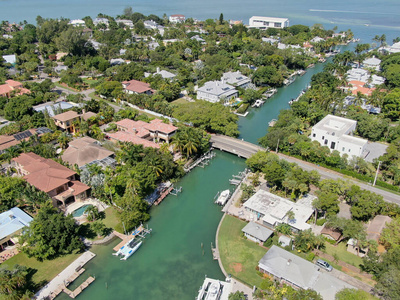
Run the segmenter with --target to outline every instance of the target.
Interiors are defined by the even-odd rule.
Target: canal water
[[[178,196],[170,195],[158,206],[151,209],[151,219],[147,224],[153,230],[136,253],[126,261],[121,261],[116,257],[111,255],[112,249],[119,241],[115,241],[109,245],[93,247],[92,251],[96,253],[97,257],[85,266],[86,272],[71,286],[72,290],[90,275],[94,275],[96,279],[79,297],[83,299],[133,299],[137,300],[162,299],[194,299],[205,275],[223,280],[224,278],[217,261],[212,260],[211,243],[215,244],[215,235],[218,224],[222,216],[221,208],[215,204],[213,200],[218,191],[230,188],[229,179],[245,168],[245,161],[235,156],[218,151],[216,157],[204,168],[198,167],[193,170],[176,185],[182,187],[182,192]],[[58,299],[69,299],[67,295],[63,294]]]
[[[85,266],[87,271],[71,285],[72,290],[92,274],[97,279],[80,295],[81,299],[121,299],[125,298],[138,300],[161,299],[194,299],[205,276],[223,280],[224,278],[217,262],[212,259],[211,244],[215,242],[216,229],[222,215],[220,208],[213,203],[216,192],[233,187],[228,184],[231,177],[245,168],[245,161],[233,155],[216,151],[217,156],[204,168],[197,167],[184,177],[177,185],[183,187],[183,192],[177,196],[169,195],[159,206],[151,208],[151,218],[148,224],[153,230],[151,236],[147,237],[139,250],[130,258],[126,261],[121,261],[116,257],[111,255],[114,247],[119,241],[115,241],[108,245],[92,247],[92,251],[98,256]],[[240,138],[250,142],[257,143],[258,139],[266,134],[268,127],[268,122],[277,118],[280,111],[289,107],[288,102],[297,96],[309,83],[312,75],[322,71],[324,64],[318,64],[313,68],[308,69],[306,74],[297,78],[295,82],[288,86],[278,89],[278,93],[274,96],[260,108],[251,110],[246,118],[240,118],[239,122]],[[64,293],[57,298],[63,300],[70,299]]]
[[[114,247],[120,240],[116,241],[106,246],[97,246],[91,250],[97,254],[96,258],[85,266],[87,270],[70,288],[74,289],[90,275],[95,275],[96,281],[80,295],[81,299],[121,299],[125,297],[136,300],[161,299],[193,299],[197,294],[198,289],[202,283],[205,275],[214,278],[223,280],[224,278],[217,262],[212,259],[211,244],[215,242],[216,230],[222,214],[219,207],[212,202],[218,191],[233,188],[229,183],[229,179],[245,169],[245,160],[230,154],[216,151],[217,156],[204,168],[198,167],[184,177],[176,186],[182,186],[182,192],[178,196],[170,195],[158,206],[151,209],[151,218],[148,224],[153,231],[136,253],[126,261],[121,261],[116,257],[111,255]],[[259,109],[252,109],[246,118],[240,118],[239,124],[241,133],[241,138],[254,143],[265,134],[270,120],[277,117],[280,110],[288,108],[288,101],[295,97],[308,85],[312,75],[322,70],[322,64],[317,64],[314,68],[308,69],[307,73],[299,78],[292,84],[279,90],[277,94],[273,97]],[[58,299],[68,299],[67,295],[63,294]]]

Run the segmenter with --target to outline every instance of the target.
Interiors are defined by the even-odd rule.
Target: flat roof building
[[[240,71],[233,72],[231,71],[223,74],[221,80],[231,85],[236,86],[241,88],[245,88],[249,86],[251,82],[250,78],[240,73]]]
[[[364,157],[367,155],[366,148],[368,141],[364,139],[352,136],[352,132],[356,130],[357,121],[344,118],[332,115],[328,115],[322,119],[322,120],[312,127],[312,132],[310,137],[312,141],[318,141],[323,146],[327,146],[331,151],[335,150],[339,151],[340,155],[348,154],[350,156]]]
[[[249,20],[249,27],[252,28],[262,29],[273,28],[282,28],[289,27],[289,19],[285,18],[266,17],[258,16],[252,16]]]
[[[293,231],[299,231],[309,229],[310,225],[306,223],[312,215],[314,211],[311,204],[312,200],[316,197],[309,195],[295,202],[289,200],[263,190],[259,190],[242,205],[247,210],[255,213],[258,220],[262,220],[263,225],[273,228],[282,223],[285,223],[292,227]],[[288,216],[289,210],[294,213],[294,219],[289,219]]]

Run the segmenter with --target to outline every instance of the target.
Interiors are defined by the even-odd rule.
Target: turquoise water
[[[110,245],[93,248],[98,257],[86,265],[86,272],[70,288],[75,288],[91,274],[96,277],[95,282],[81,294],[80,299],[133,299],[137,300],[160,299],[194,299],[205,275],[219,279],[224,279],[217,262],[213,261],[210,246],[215,240],[216,229],[222,215],[218,206],[213,203],[213,198],[217,192],[230,187],[228,180],[234,175],[245,168],[245,161],[232,155],[217,151],[217,156],[206,168],[196,168],[176,185],[183,187],[183,192],[177,196],[170,195],[157,207],[151,208],[151,218],[149,225],[154,231],[135,254],[125,262],[111,255],[112,249],[119,241],[114,241]],[[236,0],[218,0],[188,1],[178,0],[162,1],[158,0],[138,1],[119,0],[115,1],[95,0],[80,1],[76,0],[0,0],[0,20],[35,22],[35,16],[79,18],[89,15],[93,17],[101,12],[114,16],[121,13],[126,6],[132,6],[135,11],[162,16],[164,14],[180,13],[199,19],[218,18],[220,13],[224,13],[225,19],[243,20],[245,24],[252,15],[260,15],[290,18],[291,24],[300,24],[311,25],[321,22],[327,29],[336,26],[341,30],[352,29],[356,36],[364,42],[370,42],[375,35],[385,33],[389,42],[400,34],[400,8],[398,0],[382,0],[376,5],[374,0],[323,1],[317,0],[301,1],[289,0],[285,1],[259,0],[240,1]],[[289,86],[283,88],[268,102],[261,108],[251,110],[247,118],[240,118],[239,127],[242,138],[254,143],[267,132],[269,120],[277,118],[280,110],[288,108],[288,102],[299,94],[308,84],[311,76],[323,68],[320,63]],[[70,299],[63,294],[58,299]]]
[[[84,213],[87,208],[93,205],[87,204],[89,205],[84,205],[77,209],[72,212],[72,216],[75,217],[81,217]]]
[[[290,25],[299,24],[312,25],[316,23],[324,24],[326,28],[332,28],[337,25],[340,30],[352,29],[363,42],[370,42],[375,35],[385,33],[390,43],[394,37],[399,36],[400,24],[400,6],[398,0],[344,0],[329,1],[313,0],[302,1],[292,0],[281,1],[271,0],[205,0],[201,1],[191,0],[171,0],[167,1],[157,0],[136,1],[128,0],[82,0],[0,0],[0,20],[19,21],[26,20],[31,23],[35,23],[35,19],[37,15],[48,18],[64,17],[69,18],[81,18],[88,15],[94,17],[99,13],[104,13],[115,17],[123,12],[124,7],[131,6],[136,11],[147,15],[154,14],[162,17],[165,12],[167,15],[179,13],[202,20],[210,18],[217,19],[222,12],[225,19],[242,20],[246,25],[251,16],[255,15],[290,18]]]
[[[87,270],[71,288],[75,288],[91,274],[95,276],[95,282],[81,294],[81,299],[121,299],[125,298],[138,300],[157,299],[194,299],[205,275],[222,280],[224,279],[217,262],[212,259],[211,243],[215,244],[215,237],[216,229],[222,215],[220,206],[214,204],[214,197],[218,192],[233,187],[228,183],[232,176],[245,168],[245,161],[239,158],[223,152],[217,152],[217,156],[204,169],[199,167],[195,169],[181,180],[176,186],[182,186],[182,192],[177,196],[170,195],[158,206],[151,209],[151,219],[148,224],[153,230],[151,236],[147,237],[137,252],[126,261],[121,261],[116,257],[111,255],[112,249],[119,241],[114,242],[107,246],[100,246],[92,250],[98,255],[94,260],[85,266]],[[58,299],[70,299],[65,294]]]

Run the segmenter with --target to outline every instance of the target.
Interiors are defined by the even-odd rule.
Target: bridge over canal
[[[210,140],[212,148],[218,149],[222,151],[228,152],[243,158],[248,158],[259,151],[265,151],[266,149],[258,145],[256,145],[246,141],[222,135],[212,135]]]
[[[279,158],[287,161],[291,163],[295,163],[305,170],[309,171],[314,170],[318,171],[322,179],[341,179],[350,182],[359,186],[363,189],[368,190],[377,194],[382,195],[385,201],[395,203],[400,205],[400,195],[378,188],[366,183],[361,182],[337,172],[331,170],[302,160],[279,153],[278,154]],[[212,135],[210,142],[213,148],[228,152],[243,158],[247,158],[259,151],[265,151],[266,149],[258,145],[256,145],[246,141],[222,135]]]

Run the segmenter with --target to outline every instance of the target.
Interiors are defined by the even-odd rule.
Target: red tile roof
[[[6,80],[5,83],[9,86],[15,88],[22,88],[22,83],[17,81],[11,80]]]
[[[25,171],[29,173],[28,175],[24,176],[28,183],[45,192],[49,192],[69,182],[71,180],[67,179],[77,173],[64,166],[50,159],[46,159],[31,152],[27,153],[23,153],[19,156],[12,160],[20,165]]]
[[[352,94],[357,95],[358,93],[359,92],[364,95],[371,96],[373,91],[376,89],[374,88],[370,88],[364,87],[365,83],[360,81],[351,81],[348,83],[352,86],[351,90]]]
[[[177,130],[178,128],[170,124],[165,123],[161,120],[159,119],[155,119],[151,121],[150,124],[147,124],[146,128],[151,131],[154,132],[156,131],[167,134],[170,134]]]
[[[136,144],[143,145],[144,147],[148,147],[159,148],[161,147],[157,144],[151,141],[143,139],[131,133],[122,131],[120,131],[113,133],[109,133],[107,134],[109,138],[122,142],[130,142],[134,144]]]
[[[117,122],[116,121],[116,125],[125,129],[125,131],[135,135],[136,136],[143,138],[147,137],[150,133],[145,127],[150,124],[143,121],[134,121],[130,119],[124,119]]]
[[[127,85],[125,89],[139,94],[149,91],[152,93],[156,92],[150,88],[150,84],[136,80],[129,80],[131,81],[126,81],[122,82],[123,85]]]

